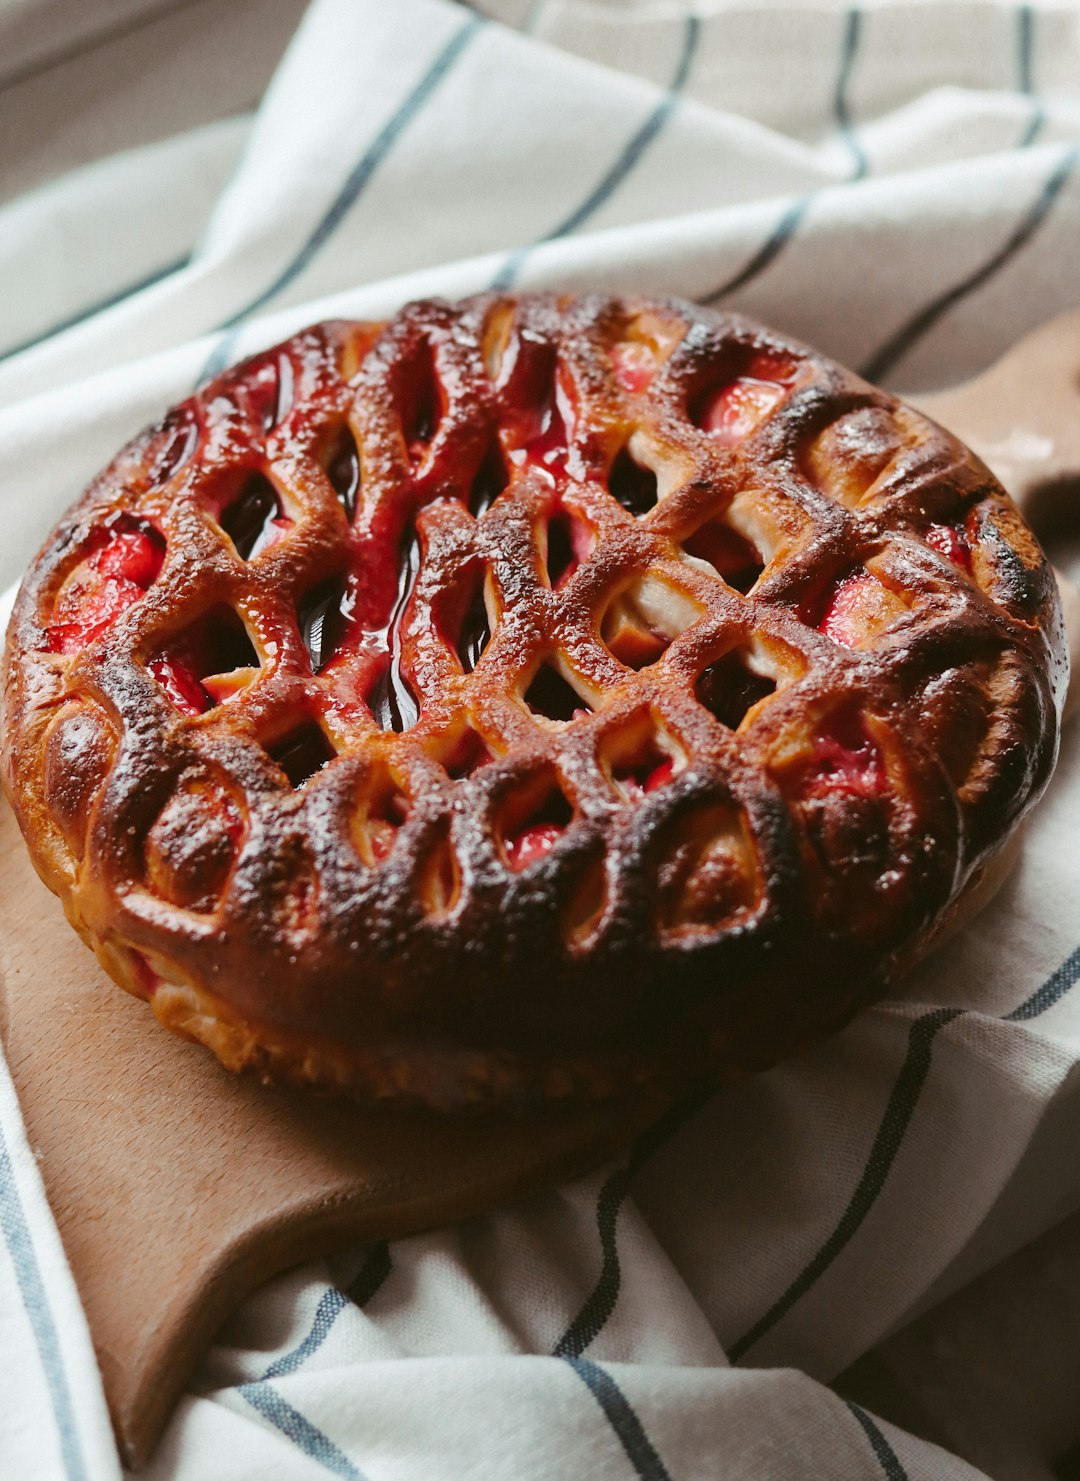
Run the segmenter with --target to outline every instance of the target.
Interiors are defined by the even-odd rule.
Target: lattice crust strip
[[[1064,652],[1055,589],[1035,540],[983,465],[940,428],[811,351],[746,321],[682,303],[537,295],[411,304],[386,325],[325,323],[229,371],[135,440],[88,490],[51,538],[24,585],[6,655],[7,782],[38,865],[108,969],[173,1027],[264,1073],[447,1104],[514,1094],[610,1094],[635,1081],[737,1071],[772,1059],[848,1015],[921,948],[959,891],[1043,788],[1053,761]]]

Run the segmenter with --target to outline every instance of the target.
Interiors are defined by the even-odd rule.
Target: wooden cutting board
[[[255,1285],[293,1264],[354,1240],[392,1237],[469,1215],[583,1171],[618,1151],[662,1109],[641,1100],[570,1113],[452,1118],[417,1111],[379,1112],[263,1087],[225,1074],[207,1054],[162,1032],[144,1006],[116,989],[63,919],[62,909],[34,874],[9,808],[0,804],[0,1030],[28,1130],[89,1321],[123,1457],[136,1468],[146,1459],[197,1358],[223,1320]],[[977,382],[917,403],[975,447],[1037,519],[1058,515],[1080,470],[1080,311],[1038,331]]]

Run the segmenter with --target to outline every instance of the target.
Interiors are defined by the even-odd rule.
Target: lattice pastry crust
[[[5,780],[38,869],[111,974],[173,1029],[206,1043],[230,1067],[378,1096],[446,1105],[511,1098],[599,1096],[765,1065],[851,1015],[918,953],[1047,782],[1067,666],[1055,586],[1035,540],[988,470],[948,433],[816,353],[747,321],[678,302],[530,295],[411,304],[386,325],[324,323],[229,371],[130,443],[61,522],[26,578],[5,657]]]

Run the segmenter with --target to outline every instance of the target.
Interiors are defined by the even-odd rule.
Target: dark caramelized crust
[[[133,441],[64,518],[27,577],[13,618],[5,661],[5,780],[39,870],[111,973],[173,1028],[266,1075],[445,1105],[522,1096],[595,1095],[765,1065],[852,1014],[910,960],[1043,788],[1053,763],[1067,663],[1055,586],[1035,540],[987,469],[945,431],[806,348],[743,320],[677,302],[539,295],[411,304],[386,325],[326,323],[226,373]]]

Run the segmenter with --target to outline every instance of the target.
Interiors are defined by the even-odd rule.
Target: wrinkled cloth
[[[123,68],[138,69],[145,17],[131,0],[101,0],[81,15],[62,64],[25,52],[0,86],[22,98],[21,188],[0,206],[0,587],[15,581],[57,516],[126,439],[216,369],[324,316],[382,317],[417,295],[460,296],[496,285],[673,294],[757,315],[894,388],[945,387],[982,369],[1022,334],[1080,298],[1080,15],[1070,6],[778,3],[489,0],[470,9],[446,0],[314,0],[254,113],[240,106],[245,79],[221,102],[221,48],[243,46],[233,6],[174,5],[167,16],[188,101],[158,120],[151,92],[121,113],[96,78],[95,14]],[[154,1481],[339,1476],[384,1481],[546,1478],[963,1478],[982,1472],[840,1397],[826,1385],[883,1337],[1080,1205],[1080,1165],[1067,1144],[1075,1120],[1045,1113],[1068,1103],[1080,1050],[1080,732],[1072,727],[1016,869],[992,908],[840,1034],[800,1058],[687,1109],[615,1164],[565,1187],[431,1234],[358,1248],[275,1279],[244,1303],[203,1358],[145,1474]],[[0,1081],[0,1474],[76,1481],[120,1476],[85,1322],[6,1074]],[[35,99],[59,64],[70,121],[72,86],[99,154],[77,166],[33,126]],[[218,66],[183,69],[183,37],[196,31]],[[26,44],[35,0],[0,13]],[[58,6],[39,0],[54,48],[64,22]],[[1025,1174],[1037,1140],[1042,1177]]]

